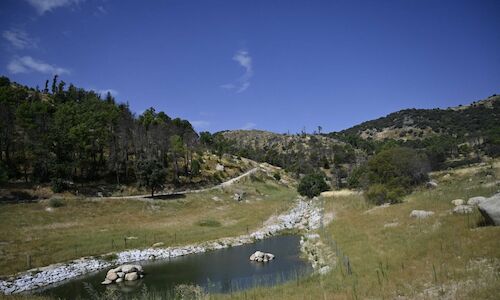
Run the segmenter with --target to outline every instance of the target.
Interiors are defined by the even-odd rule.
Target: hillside
[[[367,121],[339,132],[332,136],[341,135],[339,136],[356,135],[364,139],[370,139],[378,141],[386,139],[407,140],[423,139],[438,135],[445,135],[452,136],[471,143],[482,143],[481,139],[487,139],[496,132],[498,134],[500,123],[500,96],[494,95],[487,99],[471,103],[470,105],[461,106],[444,109],[405,109],[374,120]]]
[[[257,130],[237,130],[235,131],[225,131],[215,134],[216,137],[228,144],[227,149],[230,153],[250,158],[259,161],[264,161],[282,167],[291,172],[298,174],[310,173],[319,168],[326,169],[336,169],[336,172],[346,174],[354,165],[359,163],[365,159],[365,153],[357,149],[346,143],[325,135],[312,134],[281,134]]]

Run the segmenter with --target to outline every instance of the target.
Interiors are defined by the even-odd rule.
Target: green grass
[[[47,201],[25,204],[9,204],[0,206],[0,275],[8,275],[28,269],[28,256],[31,263],[30,267],[39,267],[84,256],[96,256],[115,251],[121,251],[127,249],[148,247],[157,242],[163,242],[166,246],[182,245],[243,234],[261,227],[264,221],[273,214],[287,210],[293,205],[296,194],[294,190],[278,184],[272,179],[260,182],[253,182],[248,179],[227,189],[195,194],[188,194],[182,198],[166,200],[145,201],[133,200],[110,200],[91,201],[84,198],[72,198],[64,199],[64,206],[46,210],[51,204]],[[235,190],[245,191],[245,201],[239,202],[232,200]],[[218,201],[214,201],[212,197],[218,197]],[[125,237],[135,237],[130,240]]]
[[[484,169],[462,169],[452,173],[449,180],[442,179],[446,172],[432,174],[440,183],[437,189],[432,190],[420,189],[406,198],[404,203],[365,212],[374,206],[367,205],[362,196],[351,195],[325,199],[325,212],[335,212],[336,219],[320,233],[322,240],[338,254],[336,269],[326,276],[313,276],[271,288],[258,288],[230,295],[212,295],[213,298],[258,299],[392,299],[398,296],[425,299],[445,298],[450,299],[495,299],[500,293],[500,227],[480,227],[482,218],[478,211],[471,215],[457,215],[450,213],[453,207],[449,201],[458,198],[467,199],[473,196],[489,196],[497,192],[499,187],[495,182],[500,176],[500,167],[498,163],[489,171],[490,177],[484,177]],[[409,217],[410,212],[415,209],[433,210],[436,215],[424,220],[417,220]],[[348,274],[346,262],[348,260],[353,274]],[[393,227],[383,226],[390,223],[398,223]]]

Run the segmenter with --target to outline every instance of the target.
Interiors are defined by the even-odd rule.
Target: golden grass
[[[107,200],[93,201],[83,198],[64,198],[64,206],[48,211],[48,201],[25,204],[8,204],[0,206],[0,275],[7,275],[28,269],[27,256],[31,256],[31,267],[39,267],[84,256],[101,255],[112,251],[148,247],[157,242],[163,242],[166,246],[189,244],[229,236],[244,234],[261,226],[263,222],[273,214],[286,210],[292,205],[297,193],[294,190],[279,184],[271,179],[253,182],[249,178],[223,191],[219,190],[195,194],[187,194],[184,198],[151,201],[129,200]],[[245,199],[249,201],[236,202],[232,198],[235,190],[245,191]],[[219,222],[222,226],[199,226],[207,220]],[[219,201],[214,201],[212,197],[217,197]],[[126,236],[135,238],[125,240]]]
[[[364,213],[371,208],[360,195],[348,195],[325,198],[325,213],[335,213],[336,219],[320,233],[323,239],[338,255],[338,264],[334,271],[324,277],[314,276],[271,288],[258,288],[230,295],[212,295],[212,298],[263,299],[392,299],[400,296],[405,299],[496,299],[500,293],[500,227],[479,227],[482,218],[478,211],[471,215],[457,215],[450,213],[453,207],[449,201],[458,198],[467,199],[473,196],[489,196],[497,192],[499,188],[496,178],[500,178],[500,167],[496,164],[492,167],[476,168],[471,172],[461,169],[458,173],[449,172],[455,180],[441,181],[437,189],[432,190],[420,189],[406,198],[404,203],[374,210],[369,214]],[[409,217],[410,212],[415,209],[433,210],[436,215],[424,220],[417,220]],[[432,175],[439,179],[447,173],[441,173]],[[347,259],[351,268],[352,274],[348,274]],[[336,242],[329,242],[330,238]]]

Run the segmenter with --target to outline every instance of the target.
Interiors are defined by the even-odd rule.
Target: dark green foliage
[[[56,178],[51,181],[51,188],[54,193],[60,193],[69,189],[69,184],[64,180],[60,178]]]
[[[304,176],[300,181],[299,185],[297,189],[300,195],[305,196],[312,198],[319,195],[320,193],[329,189],[328,185],[325,181],[325,177],[324,174],[318,173],[309,174]]]
[[[0,161],[0,184],[6,183],[8,180],[8,174],[7,170]]]
[[[200,160],[196,159],[194,159],[191,164],[191,175],[194,176],[198,176],[200,173],[201,168],[201,164]]]
[[[64,206],[65,204],[63,200],[59,198],[51,198],[49,201],[49,206],[53,208],[56,208]]]
[[[136,172],[137,179],[140,186],[148,188],[151,192],[151,196],[154,197],[154,192],[159,190],[163,188],[166,181],[166,170],[158,161],[149,159],[144,159],[146,160],[141,160],[137,163]]]
[[[366,165],[361,168],[354,171],[350,177],[349,182],[352,187],[361,187],[365,189],[365,193],[367,200],[375,204],[379,204],[387,202],[394,203],[399,202],[403,196],[409,193],[414,187],[427,181],[428,180],[429,164],[426,155],[409,148],[393,147],[378,153],[369,159]]]
[[[52,182],[53,188],[58,191],[67,189],[62,182],[69,181],[82,182],[92,180],[105,180],[118,183],[135,181],[135,166],[139,157],[145,157],[156,160],[165,168],[177,166],[169,163],[173,156],[169,141],[171,136],[176,135],[181,141],[184,151],[176,157],[183,160],[184,174],[188,174],[192,157],[191,153],[197,149],[197,135],[189,122],[179,119],[172,119],[163,112],[157,112],[151,107],[136,119],[126,104],[117,104],[112,94],[106,94],[104,100],[97,93],[78,88],[71,84],[66,89],[66,84],[55,76],[50,87],[48,79],[43,93],[13,83],[6,77],[0,77],[0,161],[10,178],[36,182]]]
[[[281,177],[280,173],[276,172],[277,173],[274,173],[273,177],[278,181],[282,180],[281,179]]]

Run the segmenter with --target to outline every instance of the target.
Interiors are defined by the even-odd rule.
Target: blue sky
[[[340,130],[403,108],[426,108],[456,106],[500,93],[500,1],[389,0],[371,1],[294,1],[182,0],[166,1],[86,0],[2,0],[0,4],[0,73],[22,84],[42,87],[46,78],[57,72],[65,82],[99,91],[112,90],[119,102],[129,102],[131,109],[138,114],[151,105],[173,117],[187,118],[200,130],[248,129],[252,128],[293,133],[305,128],[309,133],[320,125],[324,131]]]

